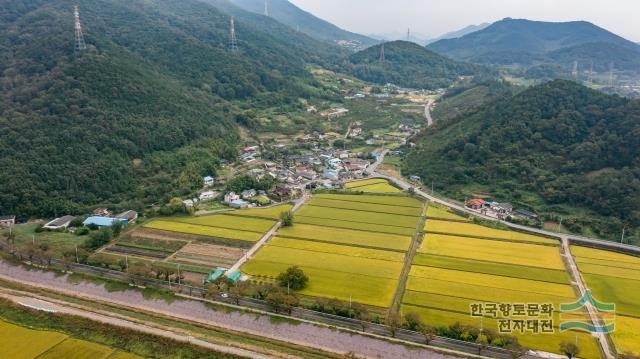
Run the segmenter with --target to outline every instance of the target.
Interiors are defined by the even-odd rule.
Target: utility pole
[[[179,262],[177,266],[178,278],[178,284],[181,285],[180,267],[180,266]]]
[[[621,238],[621,244],[623,244],[624,240],[626,226],[623,226]]]
[[[237,53],[238,51],[237,37],[235,27],[235,22],[234,17],[230,17],[230,31],[229,48],[232,53]]]
[[[73,11],[74,15],[75,38],[75,46],[74,50],[76,55],[85,50],[86,50],[86,44],[84,40],[81,23],[79,13],[79,8],[77,4],[76,4]]]
[[[78,248],[76,245],[75,247],[76,263],[79,264]]]
[[[579,80],[578,79],[578,61],[574,61],[573,66],[572,75],[575,81]]]
[[[561,215],[559,222],[557,231],[561,232],[559,231],[561,231],[562,221],[563,221],[563,217]]]
[[[431,194],[433,197],[434,193],[434,181],[432,181],[431,186]]]

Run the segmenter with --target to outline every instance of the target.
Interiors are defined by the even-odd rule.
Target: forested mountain
[[[490,23],[484,23],[477,25],[470,25],[458,30],[446,33],[427,42],[427,45],[441,40],[452,39],[458,38],[484,29],[491,25]]]
[[[74,212],[86,205],[134,199],[126,205],[135,207],[195,188],[204,174],[213,174],[218,158],[233,158],[237,141],[235,102],[242,101],[258,107],[284,103],[309,95],[311,78],[306,69],[306,61],[318,58],[309,45],[303,50],[240,21],[237,25],[240,51],[235,55],[228,50],[229,17],[212,6],[193,0],[83,0],[80,10],[88,49],[75,56],[72,4],[63,0],[15,0],[2,3],[0,14],[0,82],[3,88],[0,100],[0,212],[22,215],[49,215]]]
[[[266,17],[261,14],[246,10],[230,0],[198,0],[213,6],[230,16],[233,16],[236,20],[257,31],[267,34],[281,42],[285,42],[291,46],[291,51],[302,55],[306,61],[321,64],[327,64],[327,61],[331,62],[335,62],[337,58],[347,56],[349,52],[336,44],[317,39],[282,23],[273,17]],[[240,31],[237,36],[241,40],[244,35]]]
[[[341,41],[354,41],[366,46],[377,43],[377,41],[366,36],[350,32],[342,29],[299,8],[287,0],[267,0],[268,15],[280,22],[290,27],[319,40],[335,44]],[[259,14],[265,14],[265,0],[230,0],[235,4],[244,9]]]
[[[513,97],[500,100],[491,105],[448,121],[441,122],[424,132],[417,140],[417,146],[404,162],[406,173],[422,175],[426,183],[435,182],[440,189],[446,188],[449,194],[463,199],[476,191],[485,191],[503,200],[545,212],[583,214],[565,218],[567,226],[579,231],[581,226],[588,227],[605,237],[618,236],[623,223],[632,228],[640,224],[640,102],[603,94],[568,81],[558,80],[531,88]]]
[[[484,70],[481,67],[455,61],[434,53],[415,43],[404,41],[394,41],[371,47],[350,56],[349,61],[345,66],[346,71],[363,80],[380,84],[391,83],[405,87],[432,89],[449,86],[460,76],[470,76]],[[381,61],[381,54],[384,45],[384,61]]]
[[[640,52],[640,46],[591,23],[582,21],[557,23],[506,18],[484,29],[459,38],[443,40],[427,45],[430,50],[456,59],[480,63],[503,64],[522,64],[527,65],[545,62],[556,63],[565,67],[572,67],[575,60],[585,67],[593,61],[597,68],[609,68],[609,63],[621,63],[620,69],[640,70],[629,58],[635,53],[636,58]]]

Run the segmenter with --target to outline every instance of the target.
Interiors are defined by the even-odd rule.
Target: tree
[[[385,319],[385,323],[387,326],[393,338],[394,337],[395,338],[397,330],[401,327],[402,323],[402,319],[398,313],[392,312],[390,310]]]
[[[297,306],[299,302],[298,298],[294,295],[288,294],[282,290],[273,290],[267,295],[266,300],[267,304],[277,313],[283,310],[287,311],[290,315],[295,306]]]
[[[564,354],[570,359],[571,359],[577,356],[580,352],[580,348],[575,343],[569,342],[564,342],[560,344],[560,351]]]
[[[436,330],[433,326],[427,325],[421,325],[420,330],[421,334],[424,336],[426,345],[427,344],[428,346],[432,340],[433,341],[436,337]]]
[[[513,342],[508,343],[505,347],[509,352],[512,359],[517,359],[524,355],[525,354],[527,350],[521,345],[516,341],[511,341]]]
[[[286,212],[282,212],[280,215],[280,218],[284,227],[289,227],[293,225],[294,223],[294,215],[291,210]]]
[[[302,269],[301,270],[298,266],[294,266],[289,268],[284,272],[278,275],[276,279],[280,287],[291,289],[294,290],[299,290],[303,289],[307,286],[309,279]]]
[[[480,355],[484,349],[488,346],[489,342],[487,335],[481,333],[477,335],[476,341],[475,341],[478,347],[478,355]]]
[[[414,331],[419,331],[420,329],[423,325],[423,323],[419,315],[415,313],[409,313],[405,315],[404,327],[409,330]]]

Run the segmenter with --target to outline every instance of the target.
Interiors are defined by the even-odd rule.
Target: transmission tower
[[[383,42],[380,49],[380,60],[379,58],[380,63],[384,64],[385,60],[385,45]]]
[[[589,73],[588,83],[590,83],[590,85],[593,81],[593,61],[591,61]]]
[[[230,20],[230,31],[229,44],[229,48],[232,53],[234,53],[238,52],[237,36],[236,34],[235,25],[235,21],[233,17],[231,17]]]
[[[410,28],[408,28],[407,31],[407,36],[406,40],[409,41],[410,41],[411,35]]]
[[[572,75],[577,82],[578,78],[578,61],[574,61],[573,65],[572,74]]]
[[[86,44],[84,40],[81,23],[79,13],[79,9],[78,5],[74,5],[74,11],[75,33],[75,53],[77,54],[82,51],[86,50]]]
[[[268,0],[265,0],[264,3],[264,15],[268,17],[269,17]]]
[[[612,61],[609,65],[609,87],[613,87],[614,79],[613,71],[614,69],[614,64]]]

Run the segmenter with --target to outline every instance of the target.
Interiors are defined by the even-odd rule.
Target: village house
[[[235,209],[241,209],[248,208],[249,204],[249,203],[241,199],[236,199],[238,200],[235,200],[230,203],[229,202],[229,206]]]
[[[363,131],[361,127],[356,127],[351,129],[348,135],[349,138],[353,138],[359,136],[363,133]]]
[[[129,222],[127,223],[135,223],[135,222],[138,218],[138,213],[135,211],[131,210],[127,210],[117,215],[116,218],[125,219]]]
[[[332,109],[321,112],[320,114],[322,117],[326,117],[328,119],[338,118],[343,116],[347,114],[350,110],[343,108],[334,108],[336,109]]]
[[[7,215],[3,216],[0,216],[0,227],[5,228],[11,227],[11,226],[15,225],[15,215]]]
[[[214,185],[215,181],[215,179],[211,176],[207,176],[203,178],[203,183],[205,187],[209,187]]]
[[[242,199],[248,200],[255,197],[257,195],[257,191],[254,189],[250,189],[242,192],[241,191],[241,195]]]
[[[479,210],[483,208],[485,204],[485,201],[481,199],[477,198],[475,198],[468,200],[465,205],[467,206],[466,207],[477,210]]]
[[[232,202],[237,200],[241,197],[234,192],[230,192],[224,195],[224,203],[227,204],[231,204]]]
[[[213,191],[206,191],[201,193],[200,192],[199,199],[201,201],[206,201],[215,199],[217,197],[218,193]]]
[[[72,221],[76,219],[76,217],[68,215],[65,216],[61,217],[60,217],[53,220],[47,223],[43,226],[43,228],[51,230],[56,230],[60,229],[69,228],[68,227]]]
[[[333,180],[338,180],[339,178],[339,173],[337,170],[333,169],[325,169],[322,175],[322,178]]]
[[[108,209],[104,208],[97,208],[91,212],[93,216],[98,216],[107,217],[111,215],[111,213]]]

